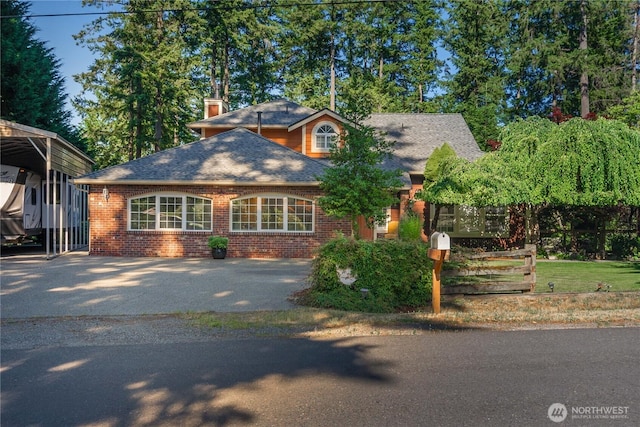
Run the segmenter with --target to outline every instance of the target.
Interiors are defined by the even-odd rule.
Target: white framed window
[[[312,151],[317,152],[329,152],[336,143],[338,137],[338,133],[335,127],[332,123],[326,122],[322,122],[313,127],[313,132]]]
[[[129,199],[128,204],[128,230],[171,230],[194,231],[212,231],[212,200],[191,195],[169,194],[153,194]]]
[[[255,195],[232,200],[230,208],[230,231],[251,232],[314,232],[314,221],[315,205],[313,201],[301,198],[284,195]]]
[[[481,208],[468,206],[448,205],[441,205],[438,220],[437,231],[446,232],[455,237],[503,237],[508,236],[509,230],[508,224],[509,216],[507,207],[489,207]],[[436,206],[431,204],[430,215],[430,219],[433,220]]]
[[[389,208],[386,208],[386,213],[385,220],[382,222],[377,222],[375,225],[375,232],[378,233],[388,233],[389,231],[389,224],[391,221],[391,207],[387,207]]]

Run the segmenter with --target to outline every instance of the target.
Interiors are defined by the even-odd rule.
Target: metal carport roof
[[[58,171],[73,177],[77,177],[89,173],[92,169],[94,161],[79,149],[57,134],[52,132],[0,119],[0,137],[1,159],[3,164],[26,168],[35,172],[43,177],[47,177],[46,170]]]

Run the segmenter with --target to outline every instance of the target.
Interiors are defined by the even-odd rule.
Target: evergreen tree
[[[505,63],[505,45],[508,41],[507,33],[509,23],[506,12],[509,1],[450,0],[446,9],[449,19],[443,24],[444,42],[451,55],[451,65],[450,78],[444,83],[447,91],[445,109],[449,111],[462,113],[478,143],[482,146],[490,139],[496,139],[498,132],[498,125],[502,118],[506,107],[506,97],[504,93],[506,76]]]
[[[629,68],[622,64],[630,63],[629,54],[632,43],[633,18],[634,14],[625,2],[584,0],[579,2],[559,2],[551,0],[519,0],[511,3],[509,9],[511,28],[506,56],[509,75],[507,86],[513,116],[526,117],[533,114],[546,115],[554,108],[559,108],[566,114],[575,116],[586,115],[589,111],[600,115],[611,105],[619,102],[629,93],[631,81]],[[590,107],[582,111],[581,103]]]
[[[321,182],[320,187],[325,194],[318,199],[319,206],[329,215],[339,218],[348,217],[352,224],[353,234],[359,238],[358,217],[363,216],[367,221],[368,226],[372,227],[376,222],[386,218],[386,208],[397,201],[395,195],[402,185],[399,179],[400,171],[396,170],[390,171],[382,170],[379,166],[385,159],[392,155],[392,144],[386,141],[378,135],[374,129],[364,126],[356,128],[347,125],[345,131],[341,137],[341,141],[332,148],[330,158],[333,165],[326,170],[325,174],[318,178]]]
[[[199,117],[201,109],[195,109],[200,104],[203,92],[201,88],[195,85],[190,73],[193,68],[193,58],[184,55],[188,48],[182,29],[185,18],[183,11],[191,8],[188,0],[173,1],[165,0],[133,0],[125,5],[126,14],[111,13],[94,21],[77,36],[78,40],[100,54],[88,71],[75,77],[83,85],[83,93],[75,102],[76,107],[83,117],[83,129],[100,167],[141,157],[150,153],[194,140],[185,124]]]
[[[277,10],[282,31],[277,41],[281,61],[283,90],[285,97],[310,107],[320,109],[331,106],[332,93],[336,90],[332,83],[345,77],[337,57],[337,46],[341,45],[339,27],[343,22],[345,12],[340,4],[326,3],[316,0],[311,2],[305,1],[291,2]]]
[[[0,63],[0,101],[1,109],[0,116],[5,119],[56,133],[83,150],[87,149],[86,144],[71,123],[71,113],[64,107],[67,96],[64,89],[64,79],[60,74],[60,62],[55,56],[52,49],[47,47],[45,43],[36,38],[37,29],[32,25],[27,17],[29,13],[29,4],[16,0],[0,1],[1,30]]]

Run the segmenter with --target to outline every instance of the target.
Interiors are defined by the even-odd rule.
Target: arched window
[[[310,200],[282,195],[262,195],[245,197],[233,200],[231,204],[231,231],[294,232],[312,232],[314,227],[314,203]]]
[[[318,152],[329,152],[332,147],[337,141],[338,133],[332,123],[324,122],[320,123],[314,127],[313,134],[313,151]]]
[[[162,194],[155,194],[129,199],[128,210],[129,230],[172,230],[195,231],[212,231],[212,200],[191,195],[169,194]]]

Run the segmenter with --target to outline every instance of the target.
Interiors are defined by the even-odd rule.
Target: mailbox
[[[451,247],[450,242],[450,237],[445,233],[434,232],[431,236],[430,241],[430,245],[431,249],[444,250],[450,250]]]

